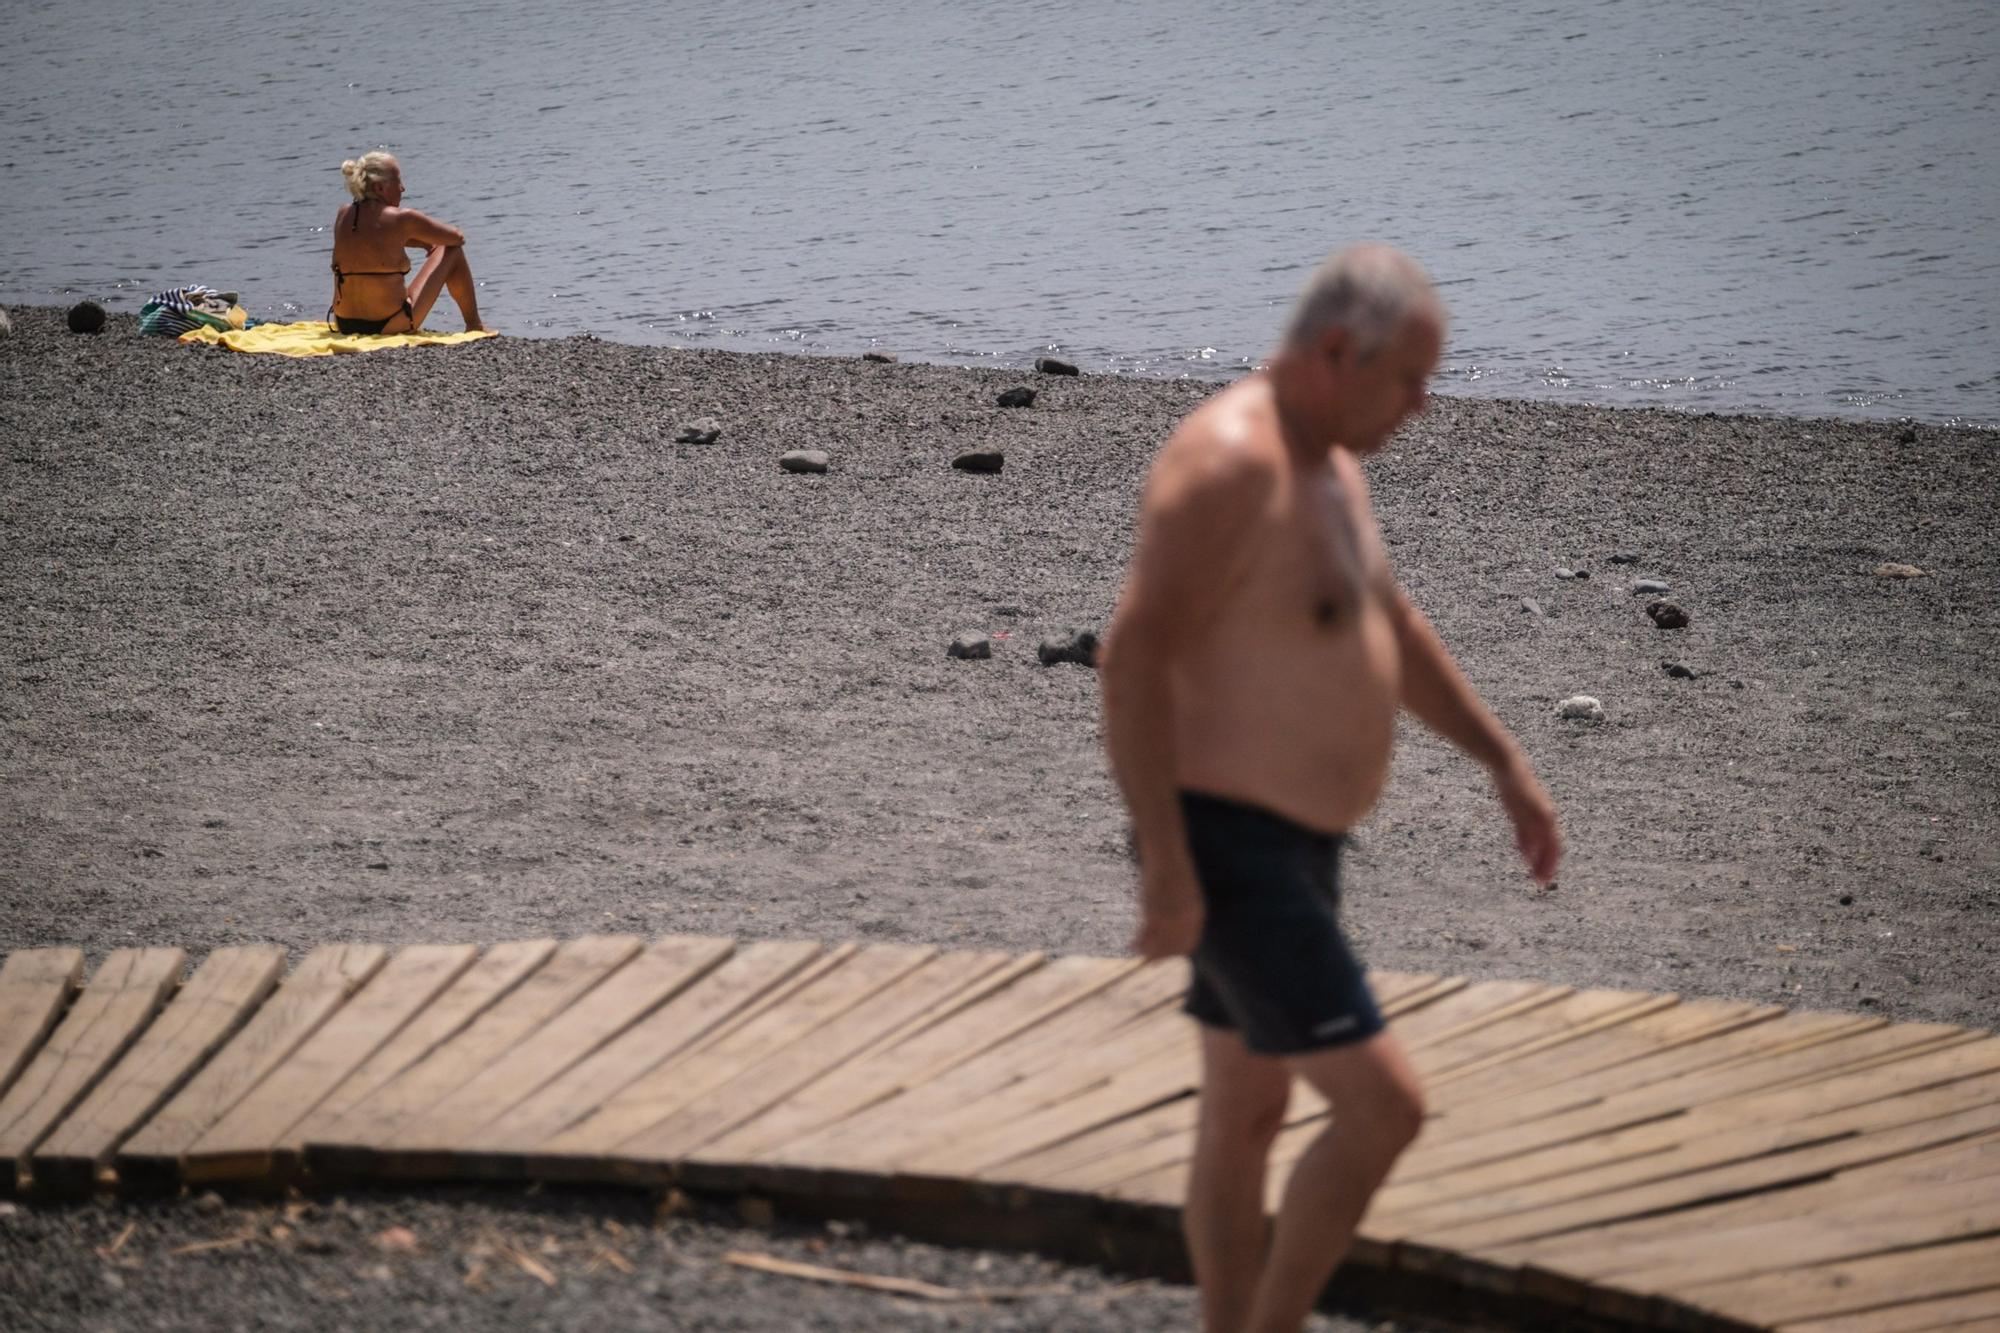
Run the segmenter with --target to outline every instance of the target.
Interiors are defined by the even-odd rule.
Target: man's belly
[[[1176,780],[1181,787],[1254,803],[1314,829],[1341,833],[1359,822],[1374,805],[1386,781],[1400,696],[1400,662],[1393,632],[1382,617],[1372,617],[1357,632],[1334,637],[1316,633],[1301,643],[1264,645],[1231,636],[1226,651],[1195,655],[1175,674]]]

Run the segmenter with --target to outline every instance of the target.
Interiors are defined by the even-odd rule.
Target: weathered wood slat
[[[178,984],[187,958],[180,949],[139,948],[118,950],[107,956],[61,1021],[0,1102],[0,1169],[11,1183],[28,1170],[30,1153],[134,1042]]]
[[[1670,1258],[1692,1235],[1705,1236],[1743,1227],[1753,1227],[1821,1214],[1836,1215],[1858,1201],[1865,1203],[1889,1191],[1913,1189],[1971,1179],[2000,1176],[2000,1137],[1975,1137],[1847,1168],[1824,1180],[1787,1189],[1773,1189],[1701,1208],[1697,1213],[1682,1211],[1635,1219],[1486,1251],[1487,1258],[1502,1264],[1554,1266],[1573,1276],[1589,1279],[1612,1276],[1621,1271]]]
[[[685,1106],[626,1145],[642,1156],[655,1159],[694,1156],[716,1139],[778,1104],[963,987],[967,979],[987,976],[1007,966],[1007,955],[998,953],[956,953],[935,957],[814,1032],[809,1042],[795,1042]]]
[[[1128,974],[1135,965],[1131,961],[1073,957],[1059,959],[1010,982],[941,1021],[867,1053],[806,1087],[710,1145],[713,1156],[742,1161],[762,1160],[813,1133],[973,1059]]]
[[[1565,1176],[1437,1209],[1414,1218],[1390,1212],[1378,1219],[1371,1211],[1370,1228],[1386,1238],[1407,1235],[1429,1244],[1461,1249],[1482,1249],[1745,1192],[1809,1180],[1847,1166],[1908,1153],[2000,1129],[2000,1102],[1990,1081],[1985,1087],[1929,1091],[1906,1099],[1909,1105],[1857,1107],[1795,1126],[1751,1128],[1581,1176]]]
[[[76,992],[83,973],[84,955],[80,949],[52,948],[12,952],[0,969],[0,1095],[4,1095],[53,1027]]]
[[[1946,1333],[1990,1333],[2000,1326],[2000,1276],[1991,1287],[1963,1295],[1913,1301],[1854,1314],[1784,1323],[1778,1333]]]
[[[885,1169],[905,1148],[898,1137],[984,1100],[1054,1064],[1071,1065],[1078,1050],[1092,1050],[1108,1036],[1170,1008],[1186,987],[1186,964],[1178,962],[1137,968],[1057,1011],[1048,1018],[975,1056],[833,1125],[766,1154],[766,1161],[797,1165],[830,1166],[845,1170]]]
[[[745,946],[683,993],[569,1071],[563,1079],[551,1083],[476,1132],[469,1145],[477,1154],[512,1155],[535,1149],[601,1108],[605,1103],[667,1063],[798,977],[822,952],[817,943],[760,941]]]
[[[303,1143],[318,1139],[339,1119],[460,1032],[547,961],[558,945],[552,939],[501,942],[493,946],[456,978],[446,991],[394,1035],[315,1107],[297,1131]]]
[[[350,1109],[323,1132],[335,1142],[387,1150],[401,1128],[444,1100],[627,963],[642,947],[636,936],[586,936],[561,945],[546,961],[458,1033]]]
[[[181,1154],[298,1047],[383,964],[387,952],[374,944],[337,944],[314,949],[230,1041],[192,1079],[118,1149],[113,1159],[121,1187],[153,1190],[179,1188]]]
[[[722,963],[734,949],[733,941],[694,937],[671,937],[657,942],[582,999],[521,1042],[392,1137],[392,1147],[449,1150],[467,1142],[482,1127],[560,1076],[575,1064]]]
[[[1989,1290],[2000,1272],[2000,1236],[1804,1268],[1794,1271],[1692,1286],[1680,1295],[1691,1304],[1774,1325],[1826,1318],[1905,1303]]]
[[[672,1114],[795,1042],[803,1040],[928,961],[935,951],[912,946],[880,944],[860,949],[793,995],[787,1004],[770,1009],[711,1044],[676,1061],[650,1079],[613,1098],[602,1109],[547,1144],[546,1154],[584,1167],[613,1154],[626,1159],[622,1146],[667,1120]]]
[[[31,1169],[38,1191],[78,1194],[92,1191],[118,1145],[153,1113],[237,1031],[276,985],[284,967],[285,951],[274,945],[223,947],[210,955],[127,1053],[33,1154]]]
[[[191,1183],[269,1179],[289,1173],[301,1145],[289,1135],[314,1107],[471,965],[477,952],[473,945],[420,945],[402,949],[377,971],[353,997],[297,1046],[293,1053],[196,1140],[183,1155],[183,1173]]]

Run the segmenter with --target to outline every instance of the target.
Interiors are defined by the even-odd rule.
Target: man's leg
[[[1266,1161],[1270,1145],[1283,1122],[1293,1076],[1282,1060],[1250,1054],[1235,1032],[1204,1026],[1200,1029],[1203,1066],[1196,1145],[1184,1214],[1184,1230],[1201,1296],[1204,1328],[1211,1333],[1239,1333],[1247,1324],[1266,1253],[1265,1198]]]
[[[1332,1119],[1297,1161],[1285,1189],[1270,1251],[1259,1282],[1251,1318],[1243,1327],[1255,1333],[1294,1333],[1302,1326],[1339,1262],[1344,1258],[1371,1197],[1421,1128],[1425,1108],[1416,1074],[1394,1037],[1386,1032],[1356,1044],[1293,1057],[1289,1065],[1330,1103]]]

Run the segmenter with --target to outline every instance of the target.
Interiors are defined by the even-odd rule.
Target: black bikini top
[[[337,290],[346,276],[405,276],[409,270],[407,264],[400,270],[357,271],[343,273],[335,259],[329,263],[335,276]],[[350,205],[350,232],[358,232],[359,210],[360,203],[366,200],[358,200]]]

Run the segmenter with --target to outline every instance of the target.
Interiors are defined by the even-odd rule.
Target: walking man
[[[1386,781],[1397,710],[1402,706],[1487,768],[1532,875],[1552,879],[1562,850],[1553,808],[1519,746],[1477,698],[1435,633],[1393,581],[1358,460],[1381,449],[1401,422],[1420,411],[1445,338],[1445,310],[1416,262],[1384,246],[1337,252],[1310,279],[1269,368],[1212,397],[1180,425],[1156,461],[1142,499],[1138,543],[1101,665],[1110,763],[1132,814],[1141,866],[1138,952],[1152,958],[1191,954],[1194,978],[1184,1007],[1201,1025],[1203,1069],[1198,1136],[1183,1222],[1209,1333],[1266,1333],[1299,1329],[1349,1245],[1370,1198],[1419,1130],[1425,1111],[1413,1069],[1384,1024],[1337,923],[1337,867],[1342,834],[1368,813]],[[1269,1238],[1264,1223],[1267,1159],[1296,1075],[1331,1104],[1332,1121],[1296,1162]]]

